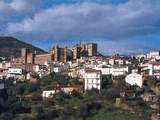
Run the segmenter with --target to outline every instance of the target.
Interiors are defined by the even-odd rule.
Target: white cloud
[[[2,0],[1,2],[0,0],[0,13],[3,14],[1,13],[6,14],[14,12],[13,11],[13,10],[8,3],[7,3]]]
[[[8,24],[13,23],[19,22],[27,18],[31,18],[32,17],[38,12],[42,9],[42,4],[43,6],[42,1],[44,0],[0,0],[0,35],[6,34],[5,33],[5,28],[6,28]]]
[[[153,1],[151,0],[131,0],[127,3],[118,5],[104,4],[92,3],[88,3],[72,4],[55,6],[46,10],[40,11],[39,13],[35,14],[34,18],[28,18],[23,21],[19,23],[11,23],[8,25],[7,32],[14,35],[18,34],[18,35],[22,34],[24,36],[33,38],[38,39],[67,39],[71,37],[85,37],[113,39],[117,39],[122,38],[127,36],[130,37],[134,35],[140,35],[157,32],[159,30],[160,12],[160,5],[159,7],[160,1],[158,0]]]
[[[10,6],[18,12],[20,12],[24,14],[26,13],[31,14],[33,14],[40,10],[41,8],[42,1],[40,0],[13,0],[10,4]]]
[[[0,13],[7,14],[5,13],[10,14],[23,14],[24,16],[27,15],[33,15],[38,11],[41,9],[42,1],[43,0],[7,0],[9,1],[5,0],[1,0],[0,3]]]

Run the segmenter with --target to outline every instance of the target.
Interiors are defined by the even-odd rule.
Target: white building
[[[23,81],[25,78],[25,76],[23,74],[23,69],[21,68],[10,68],[9,67],[8,72],[6,76],[6,78],[15,78],[15,79]]]
[[[92,69],[99,70],[102,72],[102,75],[106,75],[121,76],[126,75],[129,71],[129,67],[128,66],[120,65],[108,66],[110,65],[106,66],[97,66],[92,68]]]
[[[45,65],[35,65],[33,68],[33,70],[37,73],[43,71],[47,69],[47,66]]]
[[[8,70],[8,74],[12,74],[21,75],[23,74],[23,70],[20,68],[9,68]]]
[[[127,75],[125,79],[126,83],[130,84],[131,86],[136,85],[140,87],[144,86],[143,85],[143,82],[142,75],[136,73],[132,73],[132,74]]]
[[[125,60],[123,59],[115,59],[115,64],[122,65],[124,65],[125,64]]]
[[[159,78],[160,78],[160,62],[148,62],[150,63],[142,64],[141,63],[142,70],[142,74],[146,73],[145,74],[144,76],[148,76],[146,75],[151,76],[153,76]]]
[[[56,90],[45,90],[47,91],[43,91],[42,96],[44,98],[49,98],[53,97],[53,96],[56,92]]]
[[[147,57],[148,59],[153,58],[159,59],[160,57],[160,51],[155,51],[147,53]]]
[[[85,69],[77,69],[77,73],[78,77],[82,79],[85,78]]]
[[[112,70],[111,71],[112,75],[115,76],[121,76],[126,75],[129,71],[129,67],[127,66],[113,66]]]
[[[7,68],[11,67],[11,63],[3,61],[3,62],[0,63],[0,69],[9,69]]]
[[[33,67],[33,71],[35,71],[39,76],[41,78],[46,75],[50,73],[50,69],[45,65],[34,65]]]
[[[53,72],[58,73],[59,73],[63,71],[63,69],[60,65],[59,67],[55,67],[53,68]]]
[[[31,74],[29,73],[27,73],[26,78],[28,80],[32,79],[31,78]]]
[[[109,59],[109,63],[110,65],[114,65],[115,64],[115,60],[113,59]]]
[[[85,78],[84,77],[85,81],[85,90],[90,90],[94,88],[100,90],[101,88],[101,71],[100,70],[86,69],[85,72],[85,76],[84,74]]]
[[[151,64],[153,69],[152,72],[153,76],[159,78],[160,78],[160,62],[151,62],[153,63],[149,63]]]
[[[111,65],[99,65],[91,69],[100,70],[102,74],[103,75],[111,75],[112,73],[112,69]]]
[[[109,64],[112,65],[116,65],[114,64],[119,65],[124,65],[125,63],[125,59],[123,57],[117,56],[115,56],[109,59]]]

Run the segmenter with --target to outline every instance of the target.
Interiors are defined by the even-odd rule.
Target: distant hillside
[[[20,56],[21,52],[21,48],[25,48],[23,47],[30,49],[31,52],[37,51],[38,54],[45,53],[45,51],[41,49],[29,44],[16,39],[17,38],[9,37],[0,37],[0,57],[8,57],[13,56],[17,57]]]

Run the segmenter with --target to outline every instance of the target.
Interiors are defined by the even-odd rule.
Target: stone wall
[[[35,58],[35,64],[41,64],[42,65],[46,63],[44,62],[51,61],[51,54],[42,54],[40,55],[36,55]]]

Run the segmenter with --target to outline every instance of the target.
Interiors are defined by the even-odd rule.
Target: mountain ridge
[[[36,51],[38,55],[39,54],[42,54],[47,52],[43,50],[28,43],[22,41],[13,37],[7,36],[3,36],[5,37],[0,36],[0,57],[9,57],[13,56],[15,57],[19,57],[21,53],[21,48],[27,48],[32,52]]]

